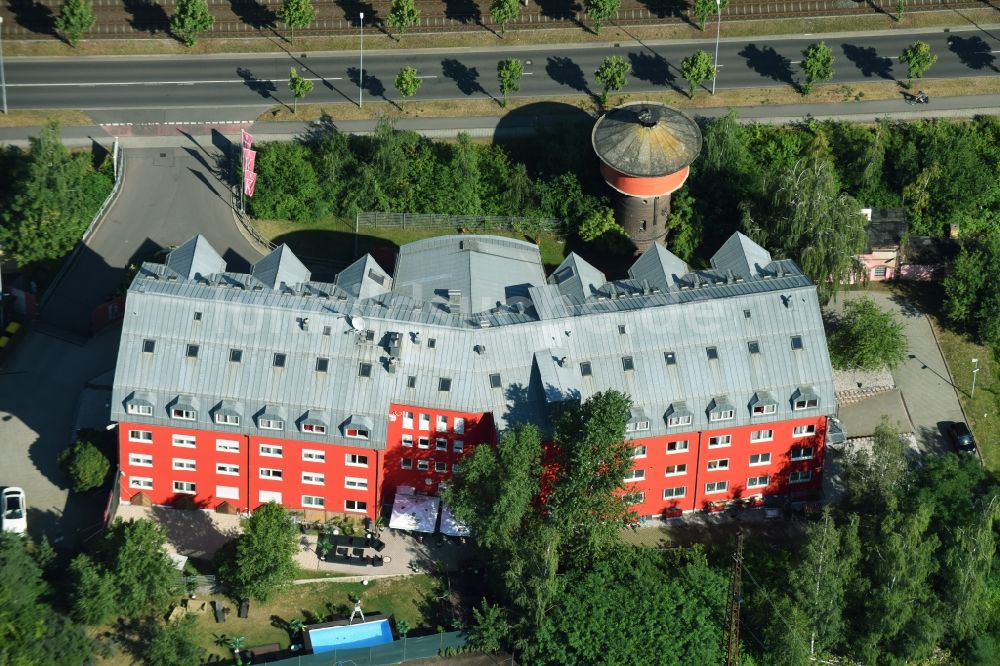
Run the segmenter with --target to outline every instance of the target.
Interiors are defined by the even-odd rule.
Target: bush
[[[592,243],[612,254],[624,254],[631,246],[631,242],[626,232],[615,220],[614,211],[606,207],[594,211],[587,216],[580,225],[578,232],[580,239]]]
[[[866,297],[850,301],[845,306],[844,314],[837,320],[835,330],[829,337],[829,347],[831,362],[839,369],[852,369],[877,370],[885,367],[894,368],[905,359],[907,343],[902,324],[897,321],[892,313],[880,309],[872,299]]]
[[[162,625],[147,625],[150,635],[142,650],[144,663],[153,666],[187,666],[200,663],[201,657],[200,651],[194,636],[195,617],[187,614],[179,620]]]
[[[111,468],[111,463],[105,454],[94,444],[85,440],[79,440],[59,454],[59,461],[70,480],[70,487],[73,492],[83,492],[97,488],[103,485]]]

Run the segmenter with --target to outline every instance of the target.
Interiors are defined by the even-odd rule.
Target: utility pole
[[[360,12],[360,55],[359,78],[359,108],[362,108],[362,100],[364,80],[363,59],[363,36],[364,12]]]
[[[737,530],[735,561],[731,578],[727,606],[725,633],[725,666],[739,666],[740,660],[740,654],[739,649],[740,607],[742,603],[742,587],[741,580],[743,553],[743,538],[742,531]]]
[[[713,77],[711,95],[715,94],[718,65],[718,59],[719,43],[721,32],[721,0],[716,0],[717,10],[717,37],[715,47],[715,54],[713,62]]]
[[[977,375],[979,371],[978,362],[978,358],[972,358],[971,360],[974,365],[972,372],[973,378],[970,396],[970,400],[974,398],[974,394],[975,392]]]

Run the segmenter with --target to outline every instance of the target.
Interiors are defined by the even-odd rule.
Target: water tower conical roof
[[[599,158],[610,167],[628,176],[641,177],[658,177],[677,172],[692,162],[700,153],[702,145],[702,134],[696,122],[681,111],[665,105],[653,102],[636,102],[616,107],[597,120],[592,133],[593,147]]]

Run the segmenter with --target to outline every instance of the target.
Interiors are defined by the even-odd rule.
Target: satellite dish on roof
[[[350,324],[354,330],[360,331],[364,329],[365,323],[362,317],[359,316],[355,317],[350,317]]]

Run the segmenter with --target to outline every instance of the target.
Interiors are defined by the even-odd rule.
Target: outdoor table
[[[363,558],[364,556],[364,549],[362,548],[353,548],[352,553],[352,557],[359,558]]]

